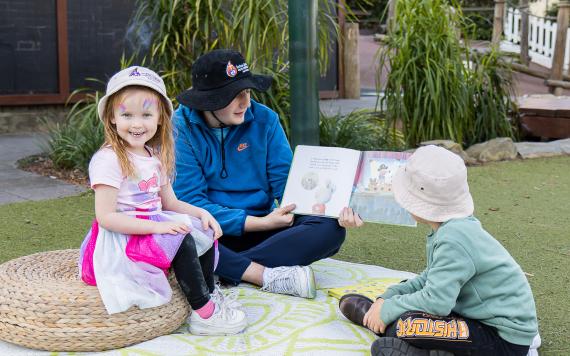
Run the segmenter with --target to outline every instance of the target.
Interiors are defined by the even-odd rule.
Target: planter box
[[[524,135],[538,137],[546,139],[555,138],[555,139],[570,138],[570,97],[557,97],[549,95],[547,96],[533,96],[521,99],[519,103],[519,111],[521,115],[521,127]]]

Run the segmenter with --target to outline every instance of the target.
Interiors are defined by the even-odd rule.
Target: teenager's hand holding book
[[[339,216],[338,221],[340,226],[347,228],[355,227],[359,227],[363,225],[364,223],[360,217],[356,212],[354,212],[352,208],[345,207],[342,210],[339,214]]]

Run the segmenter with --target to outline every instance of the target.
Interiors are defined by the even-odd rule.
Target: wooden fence
[[[556,40],[557,22],[546,18],[529,15],[529,55],[532,61],[545,67],[552,68],[552,62]],[[501,43],[501,50],[517,53],[520,53],[521,31],[521,13],[519,9],[511,8],[506,9],[504,23],[504,39]],[[565,57],[564,64],[564,69],[568,69],[570,57],[569,55],[570,41],[570,36],[567,36]]]

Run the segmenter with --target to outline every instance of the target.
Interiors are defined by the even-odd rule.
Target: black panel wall
[[[32,94],[53,93],[58,91],[57,35],[56,8],[55,0],[0,0],[0,94]]]
[[[134,0],[73,0],[68,2],[68,32],[69,50],[70,84],[71,90],[87,86],[93,87],[93,83],[85,80],[85,78],[96,78],[105,81],[113,74],[120,69],[120,59],[125,47],[125,35],[129,20],[134,10]]]

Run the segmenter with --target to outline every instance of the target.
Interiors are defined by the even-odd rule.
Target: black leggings
[[[455,314],[445,317],[436,316],[418,311],[413,311],[402,314],[394,323],[388,325],[384,336],[395,337],[403,340],[416,347],[423,349],[432,349],[449,351],[455,355],[516,356],[525,356],[528,352],[529,346],[518,345],[507,342],[499,336],[495,328],[483,324],[478,321],[462,317]],[[373,345],[372,355],[375,355],[375,349]]]
[[[214,290],[215,285],[214,280],[214,262],[215,254],[213,246],[206,252],[202,256],[198,257],[195,243],[193,237],[187,233],[172,263],[172,267],[178,282],[189,303],[193,310],[201,309],[210,299],[210,295]]]

